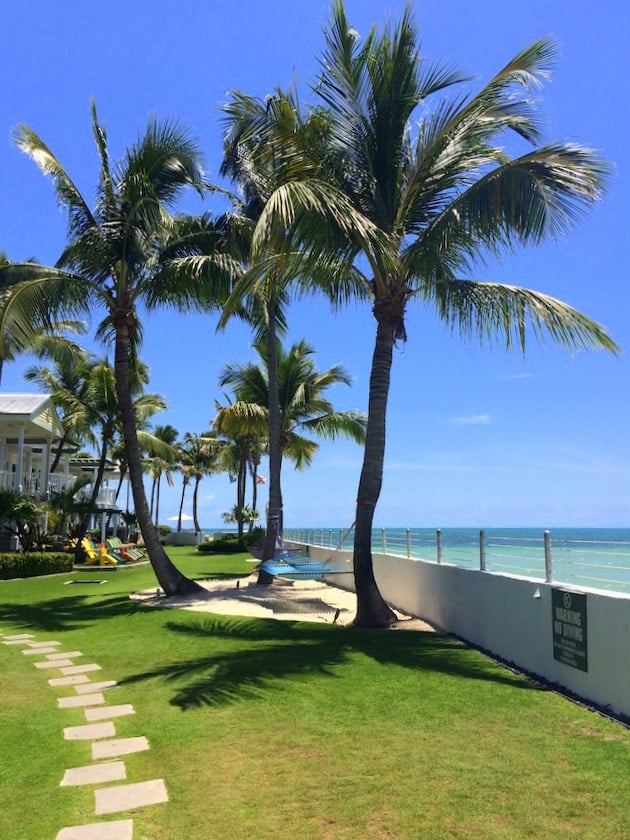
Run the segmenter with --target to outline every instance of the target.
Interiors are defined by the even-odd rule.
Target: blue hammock
[[[334,567],[330,562],[315,561],[303,555],[292,555],[285,560],[275,557],[271,560],[264,561],[259,568],[273,576],[291,579],[308,579],[319,580],[324,579],[332,574],[348,573],[347,569]]]

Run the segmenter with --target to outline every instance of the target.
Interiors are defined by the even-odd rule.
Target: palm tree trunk
[[[280,418],[276,323],[276,303],[273,295],[267,304],[267,331],[266,335],[267,351],[269,407],[269,492],[266,535],[263,550],[263,562],[274,557],[277,539],[281,538],[282,518],[282,509],[280,479],[281,463],[280,434]],[[273,576],[259,568],[257,583],[268,584],[273,581]]]
[[[181,595],[206,592],[200,585],[184,576],[173,564],[161,544],[159,534],[152,521],[144,487],[141,456],[138,442],[134,409],[129,384],[129,349],[128,332],[125,324],[116,324],[115,361],[115,374],[117,393],[120,407],[129,474],[134,502],[135,512],[153,570],[160,585],[167,596]]]
[[[370,376],[368,417],[365,447],[357,500],[353,563],[355,586],[357,597],[357,610],[353,625],[364,627],[387,627],[395,623],[397,617],[384,600],[374,579],[371,539],[375,507],[381,492],[385,449],[386,412],[389,389],[394,339],[391,324],[379,320]]]
[[[193,500],[192,504],[193,512],[193,519],[194,527],[197,534],[201,531],[200,526],[198,520],[198,489],[201,479],[201,475],[196,475],[193,493]]]

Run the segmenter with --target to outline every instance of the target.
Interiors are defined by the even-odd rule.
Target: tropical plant
[[[201,270],[193,271],[190,265],[172,267],[159,248],[164,242],[173,250],[180,233],[179,222],[168,213],[185,186],[202,192],[204,185],[199,148],[176,123],[150,119],[146,131],[116,165],[110,160],[105,129],[97,118],[96,107],[92,103],[92,126],[100,163],[96,205],[92,210],[58,159],[32,129],[22,125],[14,133],[18,147],[33,158],[44,174],[51,176],[59,202],[68,211],[68,243],[54,268],[28,264],[3,268],[0,283],[14,290],[4,311],[26,329],[29,323],[63,312],[69,314],[85,313],[100,307],[105,313],[96,335],[113,342],[116,390],[119,402],[135,510],[155,574],[166,595],[200,591],[199,585],[187,579],[168,559],[152,520],[145,492],[129,372],[135,366],[141,341],[140,302],[149,311],[166,305],[181,311],[210,308],[224,294],[230,277],[224,266],[206,259]],[[187,223],[182,221],[184,238]]]
[[[20,318],[16,320],[12,317],[11,308],[6,306],[15,290],[5,287],[0,294],[0,364],[0,382],[5,362],[15,360],[18,355],[29,352],[40,358],[49,357],[56,358],[70,358],[76,355],[81,356],[84,351],[78,344],[67,335],[84,335],[87,329],[85,322],[73,319],[51,320],[46,312],[39,323],[30,322],[25,330]],[[0,275],[3,268],[13,265],[4,252],[0,252]]]
[[[170,487],[174,486],[172,473],[177,460],[177,450],[175,446],[178,436],[178,431],[170,424],[156,426],[153,433],[156,444],[149,446],[146,468],[152,478],[150,510],[154,513],[154,522],[157,527],[159,522],[160,485],[162,477],[166,478],[167,483]]]
[[[294,462],[296,469],[304,469],[310,465],[319,445],[310,435],[333,440],[340,436],[345,436],[360,444],[365,442],[366,416],[357,411],[335,411],[333,405],[325,397],[326,390],[337,383],[351,385],[351,376],[339,365],[322,372],[317,370],[313,358],[315,351],[303,340],[291,346],[286,352],[278,342],[275,354],[277,365],[279,412],[279,472],[285,456]],[[220,409],[214,423],[220,431],[239,421],[243,430],[253,434],[269,427],[270,381],[266,342],[254,345],[261,363],[229,364],[224,368],[219,381],[221,387],[232,386],[236,400],[232,405]],[[282,518],[279,519],[277,537],[282,535]],[[279,481],[280,513],[282,510],[282,493]]]
[[[284,182],[269,198],[258,227],[261,231],[285,231],[283,254],[266,260],[267,272],[281,265],[285,276],[324,289],[334,301],[357,291],[370,302],[376,325],[369,389],[367,436],[357,498],[353,563],[357,601],[356,625],[388,626],[397,619],[381,596],[373,575],[371,533],[383,477],[387,404],[393,347],[406,339],[405,314],[410,300],[424,303],[450,330],[485,341],[503,337],[507,347],[525,347],[526,336],[547,335],[567,347],[602,347],[616,352],[616,345],[602,327],[561,301],[512,284],[475,280],[471,275],[490,257],[567,232],[587,208],[602,195],[610,168],[594,151],[577,144],[556,142],[542,146],[533,93],[547,76],[556,49],[550,39],[541,39],[517,55],[476,94],[461,89],[470,80],[458,71],[427,62],[419,52],[417,29],[409,6],[396,25],[370,31],[363,41],[348,22],[342,0],[334,0],[315,92],[327,116],[319,120],[321,132],[309,161],[306,147],[296,150],[294,142],[284,142],[261,118],[248,122],[250,167],[264,166],[272,143],[280,170],[275,183]],[[261,283],[252,270],[233,289],[234,303]],[[304,199],[311,183],[326,197],[324,211],[316,201],[305,214]],[[337,257],[329,277],[312,269],[324,252]],[[345,276],[339,265],[352,265],[356,273]],[[326,177],[328,193],[320,186]]]
[[[267,526],[263,558],[272,558],[282,527],[280,416],[277,349],[278,337],[286,333],[286,308],[289,298],[289,286],[293,276],[284,256],[291,243],[286,236],[296,221],[317,217],[324,230],[328,227],[328,211],[331,186],[315,177],[322,163],[318,160],[323,129],[321,112],[311,111],[303,118],[295,90],[277,90],[263,101],[234,90],[224,108],[226,131],[222,172],[237,183],[244,199],[235,202],[237,212],[232,218],[233,239],[244,269],[219,322],[222,326],[235,311],[242,315],[242,300],[246,299],[245,315],[253,326],[257,342],[265,342],[269,388],[267,437],[268,441],[269,467]],[[342,296],[349,292],[348,279],[352,277],[352,266],[324,248],[318,248],[306,272],[311,277],[321,273],[333,284],[341,266],[346,285],[340,287]],[[336,214],[336,224],[343,226],[346,215]],[[340,194],[337,202],[347,210],[344,196]],[[271,582],[271,577],[261,572],[260,581]],[[281,222],[274,223],[278,214]]]
[[[193,481],[192,513],[194,528],[197,533],[201,532],[198,514],[198,495],[199,485],[203,477],[218,471],[218,463],[219,453],[223,444],[210,433],[202,435],[187,432],[180,445],[180,459],[185,468],[188,482]],[[178,521],[178,530],[181,530],[181,520],[183,504],[183,494],[182,497]]]
[[[372,520],[381,489],[384,461],[386,414],[393,346],[406,340],[405,316],[407,304],[415,299],[432,309],[449,329],[487,341],[502,335],[508,348],[515,345],[524,349],[526,333],[546,334],[567,347],[617,347],[600,326],[563,303],[540,293],[508,284],[476,281],[468,275],[488,257],[564,232],[602,192],[609,166],[595,152],[571,142],[542,145],[532,94],[546,77],[555,49],[550,39],[541,39],[519,53],[474,96],[458,94],[435,103],[436,94],[468,81],[461,73],[428,63],[419,53],[417,30],[409,6],[395,27],[388,26],[379,34],[374,28],[362,42],[347,20],[342,0],[335,0],[316,90],[330,116],[328,168],[332,182],[351,202],[355,216],[369,219],[378,233],[371,242],[355,236],[356,264],[368,267],[364,282],[369,290],[376,329],[370,384],[367,437],[357,499],[354,551],[354,568],[357,597],[356,625],[381,626],[394,622],[395,615],[384,602],[374,580],[371,551]],[[508,136],[531,146],[515,157],[503,140]]]

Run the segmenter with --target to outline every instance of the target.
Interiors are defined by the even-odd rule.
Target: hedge
[[[49,552],[13,552],[0,555],[0,580],[31,577],[69,572],[73,570],[74,554],[66,552],[53,553]]]

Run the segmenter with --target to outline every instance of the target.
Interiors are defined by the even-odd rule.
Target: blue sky
[[[573,354],[551,344],[529,346],[525,356],[505,353],[501,346],[481,348],[446,332],[427,311],[411,306],[408,315],[409,341],[394,354],[384,484],[375,519],[375,527],[630,526],[630,448],[627,417],[629,402],[630,294],[621,244],[626,240],[630,194],[628,138],[629,16],[621,0],[516,3],[512,0],[452,0],[448,3],[413,2],[425,56],[463,66],[482,83],[523,47],[544,34],[556,37],[561,54],[552,79],[541,92],[548,139],[576,140],[600,150],[615,166],[609,193],[567,239],[490,264],[478,279],[501,280],[537,289],[565,300],[606,326],[623,350],[617,358],[602,351]],[[262,96],[296,79],[303,85],[313,78],[330,4],[317,0],[232,0],[229,4],[191,0],[185,4],[140,0],[111,0],[105,3],[4,0],[0,6],[0,178],[0,247],[13,259],[56,260],[65,240],[65,218],[56,206],[50,183],[11,143],[11,128],[22,121],[38,132],[63,162],[85,195],[92,196],[98,165],[90,130],[90,100],[94,96],[115,157],[136,139],[151,114],[179,119],[194,132],[204,150],[209,179],[216,178],[221,156],[220,108],[231,88]],[[164,394],[170,409],[155,421],[174,425],[181,433],[205,431],[214,413],[218,374],[226,362],[246,362],[252,355],[248,330],[236,324],[217,336],[213,316],[184,317],[168,311],[145,319],[144,357],[151,369],[150,389]],[[354,378],[352,388],[338,386],[331,395],[337,407],[365,410],[374,325],[368,306],[352,306],[334,316],[323,301],[312,299],[292,306],[290,341],[304,338],[316,348],[319,368],[342,363]],[[296,473],[288,463],[282,471],[286,526],[346,526],[352,522],[361,461],[360,447],[344,443],[323,444],[310,470]],[[221,513],[234,505],[234,486],[223,476],[204,479],[200,491],[200,517],[204,527],[221,527]],[[345,0],[349,19],[360,33],[401,13],[404,1]],[[4,367],[3,391],[30,391],[22,377],[27,359]],[[162,494],[161,522],[177,511],[179,486]]]

